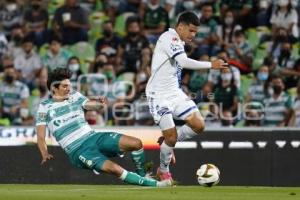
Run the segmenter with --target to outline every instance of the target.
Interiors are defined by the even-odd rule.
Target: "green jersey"
[[[77,149],[84,141],[94,134],[94,132],[85,120],[83,106],[88,100],[85,96],[81,95],[79,92],[75,92],[70,95],[68,99],[61,102],[55,102],[52,98],[41,102],[38,109],[36,119],[36,126],[41,125],[46,125],[49,131],[56,139],[59,144],[64,149],[66,153],[70,153]]]

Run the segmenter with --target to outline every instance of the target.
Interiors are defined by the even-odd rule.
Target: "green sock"
[[[131,157],[136,167],[136,170],[137,174],[143,177],[146,175],[145,168],[144,169],[145,161],[145,156],[143,148],[141,149],[136,151],[132,151],[131,153]]]
[[[135,173],[124,170],[120,178],[122,180],[127,183],[135,185],[148,186],[156,187],[157,185],[157,181],[153,179],[145,178],[147,177],[142,177]]]

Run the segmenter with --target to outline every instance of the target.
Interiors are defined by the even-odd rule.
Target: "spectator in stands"
[[[54,23],[53,27],[55,32],[59,31],[62,35],[63,40],[63,44],[67,44],[70,45],[80,41],[87,41],[88,39],[87,32],[89,28],[88,17],[88,15],[86,11],[78,5],[77,4],[77,0],[65,0],[65,5],[57,9],[55,13],[54,19]]]
[[[233,10],[235,17],[238,21],[236,22],[239,24],[243,27],[244,30],[250,27],[255,26],[255,24],[252,24],[256,21],[254,20],[252,20],[254,12],[253,11],[253,0],[238,0],[240,1],[232,0],[221,0],[221,12],[224,13],[225,13],[226,10],[231,9]]]
[[[94,62],[91,65],[89,71],[91,73],[102,73],[102,71],[104,64],[108,63],[108,58],[106,54],[102,53],[101,53],[97,55]]]
[[[256,17],[256,26],[259,27],[268,27],[270,23],[270,20],[272,12],[272,1],[270,0],[259,0],[261,1],[256,1],[257,12]]]
[[[47,42],[48,36],[48,32],[47,28],[48,24],[48,15],[47,10],[45,10],[42,6],[42,1],[40,0],[31,0],[29,9],[25,12],[24,17],[24,24],[26,31],[27,34],[32,33],[30,34],[34,34],[35,39],[34,41],[35,45],[39,47],[45,43]]]
[[[23,39],[25,36],[24,29],[20,26],[14,26],[12,30],[10,35],[10,39],[8,43],[8,50],[7,54],[15,58],[22,50],[22,43]]]
[[[291,72],[291,75],[287,77],[286,78],[285,80],[286,88],[290,88],[297,87],[297,84],[300,78],[299,79],[300,73],[300,58],[298,58],[295,63],[293,67],[290,72]]]
[[[232,11],[231,10],[227,10],[225,13],[225,14],[221,19],[221,24],[218,26],[217,31],[219,45],[224,49],[228,49],[229,46],[233,43],[234,33],[237,31],[242,29],[242,27],[238,24],[237,23],[234,15]]]
[[[293,8],[290,0],[278,0],[277,5],[273,13],[272,14],[270,21],[272,25],[272,32],[275,33],[278,31],[278,28],[282,28],[286,29],[289,34],[296,38],[300,37],[299,36],[298,27],[297,29],[298,19],[298,15],[295,9]]]
[[[288,124],[292,126],[300,127],[300,81],[298,82],[297,91],[297,96],[294,102],[293,103],[292,110],[293,108],[291,122]]]
[[[78,57],[74,56],[72,57],[70,57],[67,64],[67,67],[71,72],[72,73],[70,79],[72,87],[73,90],[77,90],[77,83],[78,77],[82,74],[83,74],[80,67],[81,67],[80,65],[80,61]]]
[[[2,60],[2,56],[8,52],[8,42],[6,37],[4,33],[0,31],[0,64]]]
[[[99,114],[99,111],[91,110],[90,110],[86,110],[85,113],[85,118],[89,125],[97,125],[104,126],[105,124],[104,120],[100,112]]]
[[[27,86],[21,82],[17,80],[17,72],[13,65],[10,65],[5,67],[4,72],[4,77],[3,82],[0,86],[1,110],[1,117],[3,118],[7,118],[9,119],[11,124],[14,125],[23,125],[28,117],[29,116],[28,105],[29,90]]]
[[[264,125],[267,126],[287,126],[291,116],[292,100],[290,96],[284,91],[284,85],[283,81],[281,77],[276,75],[272,75],[274,76],[271,79],[271,83],[273,90],[273,94],[269,97],[264,99],[265,112]]]
[[[234,123],[234,119],[233,114],[231,111],[226,109],[227,110],[221,110],[222,112],[220,114],[221,122],[221,126],[224,127],[233,127]]]
[[[34,87],[35,79],[35,75],[37,72],[41,67],[41,61],[39,55],[35,52],[34,45],[33,43],[34,39],[32,35],[28,35],[23,39],[22,44],[22,49],[20,53],[14,58],[14,65],[16,69],[20,74],[20,80],[26,84],[29,88],[31,91]]]
[[[139,21],[137,17],[129,17],[126,22],[126,30],[127,34],[126,36],[121,43],[118,49],[117,58],[117,66],[118,64],[116,71],[118,75],[122,72],[137,72],[140,67],[144,65],[142,62],[143,61],[145,56],[149,56],[150,51],[149,48],[149,43],[147,39],[144,35],[141,34],[141,30]]]
[[[17,0],[5,0],[3,4],[3,1],[0,6],[0,23],[6,36],[10,39],[10,35],[12,30],[15,26],[20,26],[22,23],[23,11],[22,7],[18,4]]]
[[[251,72],[252,69],[251,69],[253,57],[253,53],[252,49],[250,45],[246,40],[245,35],[243,31],[239,30],[234,33],[234,38],[233,43],[228,49],[228,51],[230,59],[228,62],[230,64],[238,68],[241,72],[242,73],[247,73]]]
[[[160,5],[160,0],[149,0],[143,17],[143,25],[144,33],[148,39],[151,44],[155,44],[158,38],[169,26],[169,20],[167,11]]]
[[[210,56],[215,56],[220,48],[217,43],[218,39],[216,32],[217,32],[217,21],[214,19],[213,14],[213,6],[209,3],[204,3],[201,8],[200,27],[199,25],[198,31],[195,38],[196,43],[199,47],[197,50],[199,54],[207,54]]]
[[[214,86],[215,85],[218,83],[220,78],[221,74],[220,70],[216,70],[213,69],[209,70],[208,81],[208,82]],[[230,70],[231,70],[233,75],[234,83],[237,87],[238,88],[240,88],[241,82],[240,78],[241,80],[240,70],[234,66],[230,65]],[[222,59],[226,61],[230,60],[229,59],[229,56],[227,51],[223,50],[220,50],[218,54],[218,58]]]
[[[95,49],[97,54],[102,53],[106,54],[109,58],[109,60],[111,63],[115,63],[118,47],[121,41],[121,38],[114,33],[114,29],[112,21],[108,20],[103,23],[103,37],[99,38],[96,42]]]
[[[263,103],[263,100],[267,97],[269,96],[269,88],[268,84],[269,74],[269,70],[268,66],[264,65],[262,65],[259,69],[256,75],[256,77],[251,84],[248,90],[247,96],[246,98],[246,102],[256,102]]]
[[[71,53],[67,50],[61,47],[62,44],[61,39],[58,35],[53,35],[50,40],[49,50],[47,50],[46,54],[42,59],[43,65],[47,67],[48,69],[48,71],[52,71],[57,68],[62,67],[66,67],[68,61],[71,56]]]
[[[214,96],[214,101],[217,105],[219,108],[219,113],[223,113],[223,111],[230,111],[234,117],[238,110],[238,103],[241,102],[241,97],[240,92],[236,85],[234,83],[233,75],[232,71],[228,70],[223,70],[220,77],[219,82],[214,88],[213,90]]]
[[[292,55],[292,45],[290,41],[289,40],[285,40],[287,41],[282,42],[281,46],[280,51],[279,57],[275,58],[275,61],[277,65],[275,71],[275,73],[281,73],[279,74],[283,76],[283,78],[286,88],[294,87],[297,85],[293,85],[292,83],[289,83],[289,79],[295,77],[299,79],[300,77],[300,72],[296,70],[295,69],[294,67],[296,62],[295,58]]]
[[[47,88],[47,86],[48,72],[46,67],[42,67],[44,68],[39,69],[36,74],[35,84],[36,88],[32,91],[31,98],[30,96],[31,100],[29,102],[29,114],[32,120],[31,121],[31,125],[33,124],[33,120],[38,108],[39,103],[49,98],[50,94]]]

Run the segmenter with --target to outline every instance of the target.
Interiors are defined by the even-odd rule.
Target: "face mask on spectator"
[[[113,79],[113,75],[114,76],[112,71],[105,71],[104,74],[108,80],[109,80]]]
[[[128,36],[132,38],[136,37],[139,33],[137,32],[128,32]]]
[[[148,3],[148,7],[152,10],[156,10],[159,6],[159,4],[153,5],[150,3]]]
[[[6,9],[10,12],[15,11],[17,8],[17,4],[13,3],[14,4],[8,4],[6,7]]]
[[[225,73],[221,74],[221,79],[225,81],[230,81],[232,78],[232,74],[230,73]]]
[[[96,125],[97,121],[94,119],[87,119],[88,124],[91,125]]]
[[[258,79],[258,80],[262,81],[266,81],[267,80],[269,75],[267,74],[269,73],[260,72],[259,71],[257,75]]]
[[[7,82],[9,84],[13,83],[14,79],[14,77],[10,75],[5,75],[4,78],[5,82]]]
[[[112,31],[108,30],[103,30],[103,35],[107,37],[109,37],[114,33]]]
[[[259,8],[263,9],[267,9],[269,5],[269,2],[265,0],[261,0],[259,3]]]
[[[234,20],[233,17],[226,17],[225,20],[225,24],[227,25],[231,25],[232,24]]]
[[[287,6],[289,4],[289,0],[278,0],[278,6],[283,7]]]
[[[272,87],[275,94],[279,95],[282,91],[282,87],[279,85],[273,85]]]
[[[75,64],[71,64],[69,65],[69,69],[73,72],[77,72],[78,71],[80,67],[78,63],[73,63]]]
[[[282,49],[281,52],[282,55],[286,57],[288,57],[290,54],[290,50],[288,49]]]
[[[193,10],[195,6],[193,1],[184,1],[183,3],[183,7],[187,10]]]

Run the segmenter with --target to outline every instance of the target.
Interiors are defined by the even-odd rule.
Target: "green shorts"
[[[103,164],[108,158],[117,156],[123,153],[119,150],[119,141],[122,135],[118,133],[112,132],[98,132],[93,135],[84,142],[77,150],[73,152],[68,155],[70,160],[73,165],[80,168],[89,169],[94,169],[101,172]]]

